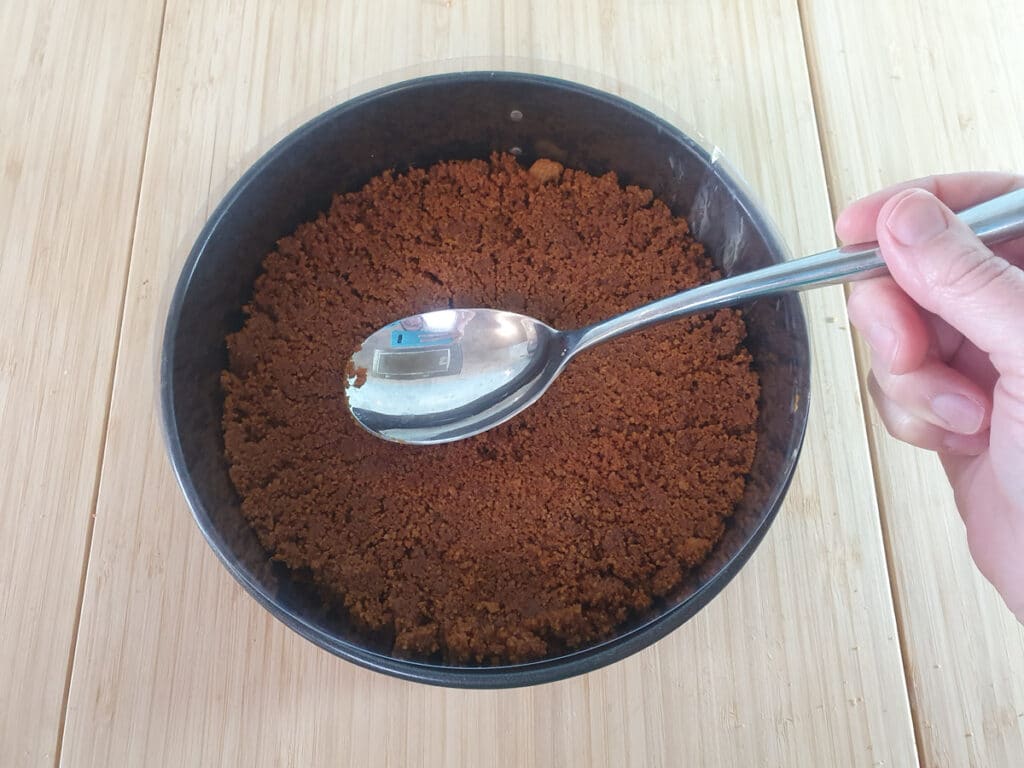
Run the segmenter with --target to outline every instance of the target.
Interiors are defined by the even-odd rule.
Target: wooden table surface
[[[201,224],[227,188],[269,143],[347,93],[402,67],[459,57],[528,57],[567,64],[648,94],[713,139],[766,204],[796,254],[831,247],[833,216],[849,201],[884,184],[926,173],[970,169],[1024,169],[1024,4],[1017,0],[677,0],[330,0],[258,3],[229,0],[32,0],[0,4],[0,457],[0,766],[441,765],[474,766],[1024,766],[1024,632],[971,565],[958,516],[935,458],[890,440],[862,396],[865,356],[848,328],[841,287],[805,295],[814,353],[813,407],[803,459],[779,520],[742,574],[693,621],[643,653],[584,677],[531,689],[497,692],[445,690],[400,682],[344,663],[295,636],[256,604],[221,567],[193,524],[165,457],[156,408],[156,352],[170,287]]]

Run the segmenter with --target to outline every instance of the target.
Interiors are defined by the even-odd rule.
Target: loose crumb
[[[346,378],[354,379],[351,385],[355,388],[361,388],[366,382],[368,374],[368,369],[364,366],[356,366],[350,358],[345,368],[345,372]],[[358,350],[353,351],[354,356]]]
[[[535,161],[531,166],[528,172],[531,178],[543,184],[558,181],[564,169],[564,165],[549,159],[542,158]]]

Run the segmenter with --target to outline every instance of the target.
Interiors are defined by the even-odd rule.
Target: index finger
[[[875,240],[877,219],[882,207],[893,195],[910,188],[920,188],[931,192],[955,212],[1019,188],[1024,188],[1024,175],[996,172],[968,172],[929,176],[900,183],[874,193],[850,204],[838,217],[835,226],[836,234],[843,243],[869,242]]]

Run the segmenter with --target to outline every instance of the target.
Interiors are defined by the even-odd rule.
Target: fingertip
[[[844,244],[868,242],[874,239],[875,223],[875,214],[873,209],[862,200],[850,204],[837,216],[834,229],[838,240]]]
[[[851,215],[850,211],[852,206],[848,206],[840,212],[836,218],[834,226],[834,230],[838,240],[842,243],[848,243],[852,241],[849,238],[851,231],[851,227],[849,219]]]
[[[852,243],[867,242],[878,239],[877,234],[878,221],[882,220],[883,211],[887,211],[893,200],[912,189],[927,189],[934,186],[934,180],[930,178],[922,178],[901,183],[875,192],[850,203],[837,217],[835,229],[838,238],[844,243]]]
[[[882,244],[893,241],[893,236],[890,227],[894,212],[906,199],[917,196],[924,196],[933,200],[937,203],[939,202],[930,191],[920,187],[910,187],[897,191],[884,202],[879,209],[875,225],[875,239]],[[886,255],[883,249],[883,256]]]

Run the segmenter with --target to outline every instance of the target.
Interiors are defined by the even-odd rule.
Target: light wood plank
[[[895,4],[878,0],[861,3],[807,1],[802,6],[835,212],[860,196],[890,183],[935,172],[992,169],[1024,171],[1024,46],[1024,5],[1014,0],[984,3],[955,0]],[[912,701],[928,766],[1024,766],[1024,631],[973,566],[948,484],[936,458],[891,439],[872,409],[871,434],[910,678]],[[867,370],[869,357],[862,347],[859,354],[862,372]]]
[[[155,70],[163,0],[132,3],[56,1],[0,4],[0,219],[0,692],[0,766],[52,765],[57,748],[103,440]]]
[[[220,567],[192,524],[164,459],[152,394],[161,302],[201,221],[264,138],[348,84],[399,66],[449,55],[520,55],[559,59],[639,85],[715,137],[763,197],[798,251],[824,248],[833,240],[796,2],[747,3],[597,2],[393,3],[384,17],[371,2],[330,2],[314,13],[305,4],[237,8],[222,2],[171,0],[168,11],[104,470],[63,750],[67,765],[302,765],[314,762],[365,766],[413,764],[607,766],[638,765],[909,765],[916,755],[841,289],[819,292],[807,301],[816,354],[813,415],[804,462],[776,528],[738,580],[691,624],[641,655],[583,678],[522,691],[486,692],[447,691],[402,683],[341,663],[293,636],[256,606]]]

